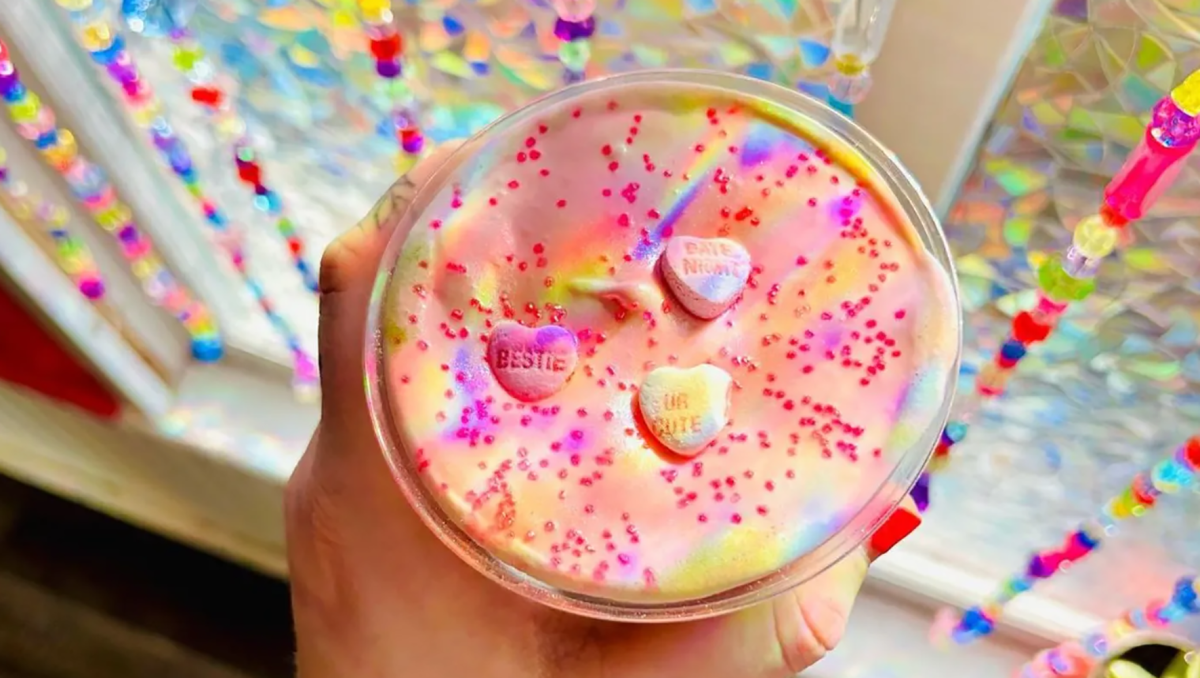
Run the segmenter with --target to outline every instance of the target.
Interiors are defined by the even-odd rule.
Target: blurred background
[[[0,125],[0,468],[0,579],[0,678],[291,675],[291,647],[280,510],[281,490],[315,423],[316,297],[310,289],[323,246],[362,216],[386,187],[434,142],[467,135],[542,93],[581,79],[636,69],[684,66],[733,71],[801,90],[853,116],[909,167],[942,217],[956,256],[967,326],[964,391],[998,351],[1014,315],[1035,303],[1035,267],[1071,243],[1074,228],[1097,209],[1105,184],[1140,140],[1155,104],[1200,64],[1200,1],[1186,0],[558,0],[3,0],[0,5],[0,88],[8,110]],[[1200,286],[1200,164],[1194,161],[1097,274],[1097,292],[1065,314],[1051,338],[1031,350],[1004,394],[983,408],[949,464],[934,476],[926,525],[882,564],[846,647],[814,673],[833,676],[1007,675],[1033,652],[1172,592],[1176,579],[1200,567],[1200,483],[1194,483],[1115,532],[1102,550],[1028,594],[1006,614],[1000,638],[942,653],[925,641],[935,608],[975,605],[1038,550],[1051,547],[1192,434],[1200,417]],[[859,6],[885,12],[858,43],[845,17]],[[561,23],[586,24],[590,15],[595,31],[585,40],[565,38]],[[868,66],[869,80],[838,66],[850,55]],[[1172,630],[1200,640],[1200,627],[1183,623]]]

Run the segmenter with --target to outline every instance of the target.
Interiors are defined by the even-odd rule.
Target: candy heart
[[[750,274],[750,255],[740,244],[725,238],[706,239],[687,236],[677,236],[668,241],[662,260],[662,270],[666,281],[674,296],[685,309],[702,319],[712,319],[724,312],[737,298],[745,286]]]
[[[730,375],[716,366],[706,364],[689,368],[661,367],[649,372],[639,388],[639,405],[643,418],[657,439],[670,450],[685,456],[694,456],[716,437],[727,424],[732,382]]]
[[[538,328],[529,328],[514,322],[502,322],[495,327],[488,342],[487,360],[499,384],[516,399],[526,402],[541,400],[561,390],[571,376],[577,364],[577,340],[572,332],[555,324]]]

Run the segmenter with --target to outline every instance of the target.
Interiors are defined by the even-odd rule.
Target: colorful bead
[[[1060,258],[1056,257],[1049,257],[1039,268],[1037,274],[1038,283],[1041,289],[1052,300],[1063,302],[1080,301],[1087,298],[1095,288],[1095,281],[1089,278],[1082,279],[1073,277],[1066,271]]]
[[[402,37],[393,24],[389,0],[359,0],[358,4],[367,41],[368,50],[375,61],[375,71],[384,84],[383,92],[392,102],[393,107],[390,116],[395,125],[397,141],[403,154],[410,157],[418,157],[424,148],[424,138],[411,115],[405,108],[410,95],[407,86],[401,81],[404,71],[401,60],[404,45]],[[407,169],[408,162],[397,156],[397,167]]]
[[[1030,312],[1020,312],[1014,318],[1012,325],[1012,334],[1013,338],[1026,346],[1045,340],[1054,327],[1038,319]]]
[[[1013,373],[1011,370],[1001,368],[995,363],[987,363],[976,377],[976,390],[982,395],[989,397],[994,397],[1003,393]]]
[[[107,21],[99,20],[84,25],[79,28],[79,39],[83,47],[90,52],[104,51],[114,44],[114,36]]]
[[[1003,344],[1000,351],[1000,355],[1007,359],[1015,362],[1020,360],[1025,356],[1027,349],[1021,342],[1014,339],[1010,339]]]
[[[1108,225],[1098,214],[1086,218],[1077,225],[1073,235],[1073,245],[1075,249],[1085,256],[1092,259],[1101,259],[1111,253],[1115,249],[1119,236],[1119,231]]]
[[[1152,109],[1152,118],[1149,129],[1151,137],[1164,147],[1171,148],[1194,146],[1200,138],[1200,121],[1195,116],[1184,111],[1168,96],[1162,100]]]
[[[400,137],[402,149],[407,153],[415,155],[420,154],[424,145],[424,137],[418,128],[408,128],[401,132]]]
[[[1183,447],[1183,457],[1190,466],[1190,471],[1194,473],[1200,472],[1200,435],[1189,439]]]
[[[378,61],[391,61],[398,58],[403,48],[403,42],[399,33],[394,31],[389,34],[381,37],[374,37],[369,39],[369,50],[373,57]]]
[[[162,159],[181,180],[215,235],[228,260],[288,345],[299,344],[295,335],[275,312],[257,281],[250,276],[244,265],[245,256],[236,238],[228,237],[228,223],[222,211],[206,194],[188,149],[161,114],[161,105],[153,92],[142,79],[132,58],[124,49],[119,35],[113,36],[107,47],[93,37],[113,34],[112,25],[98,20],[80,29],[80,41],[92,53],[92,57],[125,92],[131,116],[138,125],[147,130],[150,140]],[[115,231],[127,254],[142,253],[150,254],[149,243],[132,225],[129,210],[115,200],[115,193],[94,195],[88,202],[102,228]],[[170,25],[174,35],[185,36],[179,29],[195,7],[195,0],[163,0],[152,6],[144,0],[126,0],[124,8],[132,26],[135,19],[150,33]],[[211,317],[202,308],[196,313],[189,309],[195,305],[183,298],[176,303],[183,308],[191,324],[193,357],[209,362],[222,357],[223,348]],[[195,41],[176,46],[172,58],[174,65],[183,71],[199,67],[205,56],[203,50]],[[210,86],[196,86],[191,92],[193,100],[211,110],[218,109],[223,97],[221,90]],[[156,278],[149,266],[141,266],[146,278]],[[66,153],[61,140],[55,152]],[[148,289],[158,289],[155,282],[146,284]],[[168,284],[163,293],[173,295]]]
[[[100,301],[106,292],[103,280],[90,250],[84,242],[73,235],[67,227],[70,220],[70,214],[67,209],[57,204],[46,202],[30,192],[25,184],[13,180],[12,174],[7,165],[7,151],[0,146],[0,186],[10,199],[14,212],[21,218],[33,221],[50,237],[55,246],[56,260],[61,270],[69,276],[81,294],[90,301]]]
[[[594,34],[596,25],[595,18],[590,16],[585,19],[577,21],[573,21],[560,18],[556,20],[554,31],[555,36],[561,40],[566,42],[570,42],[582,40],[589,38]]]
[[[193,299],[191,295],[164,266],[149,239],[141,235],[136,225],[131,221],[125,226],[137,235],[136,246],[122,242],[122,249],[130,269],[139,280],[153,302],[171,312],[182,324],[194,341],[202,339],[220,348],[221,341],[207,308]],[[121,205],[111,185],[97,166],[75,152],[73,138],[67,129],[58,129],[55,134],[56,144],[41,149],[43,154],[62,161],[56,166],[72,191],[91,212],[97,198],[112,194],[112,204]],[[42,107],[35,93],[28,92],[22,100],[8,103],[9,116],[17,122],[29,122]],[[10,89],[20,80],[19,72],[8,62],[2,62],[7,66],[3,69]],[[95,293],[96,277],[90,275],[85,293]],[[7,48],[0,43],[0,50],[7,54]]]
[[[210,86],[197,86],[191,89],[190,95],[193,101],[210,108],[217,108],[221,103],[223,99],[223,92],[218,88]]]
[[[591,17],[594,13],[596,8],[596,4],[595,0],[551,0],[551,6],[555,11],[559,18],[569,21],[582,21]]]
[[[1146,472],[1136,474],[1123,490],[1106,502],[1100,512],[1067,536],[1061,546],[1034,553],[1023,571],[1009,580],[1016,581],[1024,577],[1034,580],[1049,579],[1066,565],[1080,561],[1099,547],[1113,526],[1121,520],[1142,515],[1154,507],[1160,495],[1173,493],[1194,480],[1197,471],[1184,468],[1178,461],[1192,445],[1200,454],[1200,436],[1191,438],[1176,453],[1167,455]],[[1169,607],[1153,602],[1144,609],[1132,612],[1109,629],[1108,639],[1152,624],[1155,618],[1178,614]],[[1200,614],[1192,579],[1188,578],[1177,584],[1171,605]],[[960,642],[968,642],[983,635],[970,631],[976,621],[965,613],[955,628],[954,638]],[[1011,593],[1012,586],[1004,585],[984,602],[983,609],[1006,604],[1016,597]],[[1104,654],[1105,638],[1093,635],[1081,640],[1086,649],[1093,654]],[[1159,478],[1167,478],[1170,482],[1159,482]]]
[[[376,62],[376,71],[379,76],[388,79],[394,79],[399,77],[402,73],[402,68],[399,60],[392,60],[390,61],[380,61]]]
[[[1193,72],[1181,83],[1172,89],[1167,99],[1180,109],[1183,114],[1194,117],[1200,115],[1200,74]]]
[[[567,69],[574,72],[582,72],[586,67],[591,55],[589,42],[585,41],[574,41],[570,42],[564,42],[560,44],[558,55],[560,60]]]

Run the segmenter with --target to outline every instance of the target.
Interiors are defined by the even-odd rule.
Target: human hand
[[[495,584],[460,560],[423,524],[398,490],[374,436],[363,387],[363,347],[368,303],[383,252],[415,190],[449,154],[443,146],[392,187],[368,217],[328,248],[321,263],[320,357],[323,399],[321,422],[287,487],[286,520],[300,678],[555,678],[568,675],[578,678],[767,678],[790,676],[811,666],[838,643],[870,562],[909,534],[921,522],[911,501],[893,514],[871,541],[816,578],[770,601],[729,615],[692,622],[640,625],[586,619],[543,607]]]

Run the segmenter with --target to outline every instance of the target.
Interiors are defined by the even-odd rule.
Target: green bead
[[[9,111],[14,120],[19,123],[32,122],[36,120],[38,114],[41,109],[40,99],[30,91],[23,99],[9,104]]]
[[[391,79],[382,79],[380,84],[384,94],[389,97],[396,99],[406,99],[410,96],[411,92],[406,82],[400,78],[393,78]]]
[[[559,50],[559,59],[567,69],[577,72],[583,72],[591,56],[590,46],[588,40],[577,40],[562,43]]]
[[[176,50],[173,56],[173,62],[178,69],[185,71],[191,70],[204,56],[202,48],[198,47],[180,48]]]
[[[1081,301],[1087,298],[1095,289],[1095,279],[1077,279],[1070,276],[1064,269],[1060,258],[1056,256],[1047,259],[1038,269],[1037,276],[1039,286],[1049,298],[1060,303],[1064,302]]]

